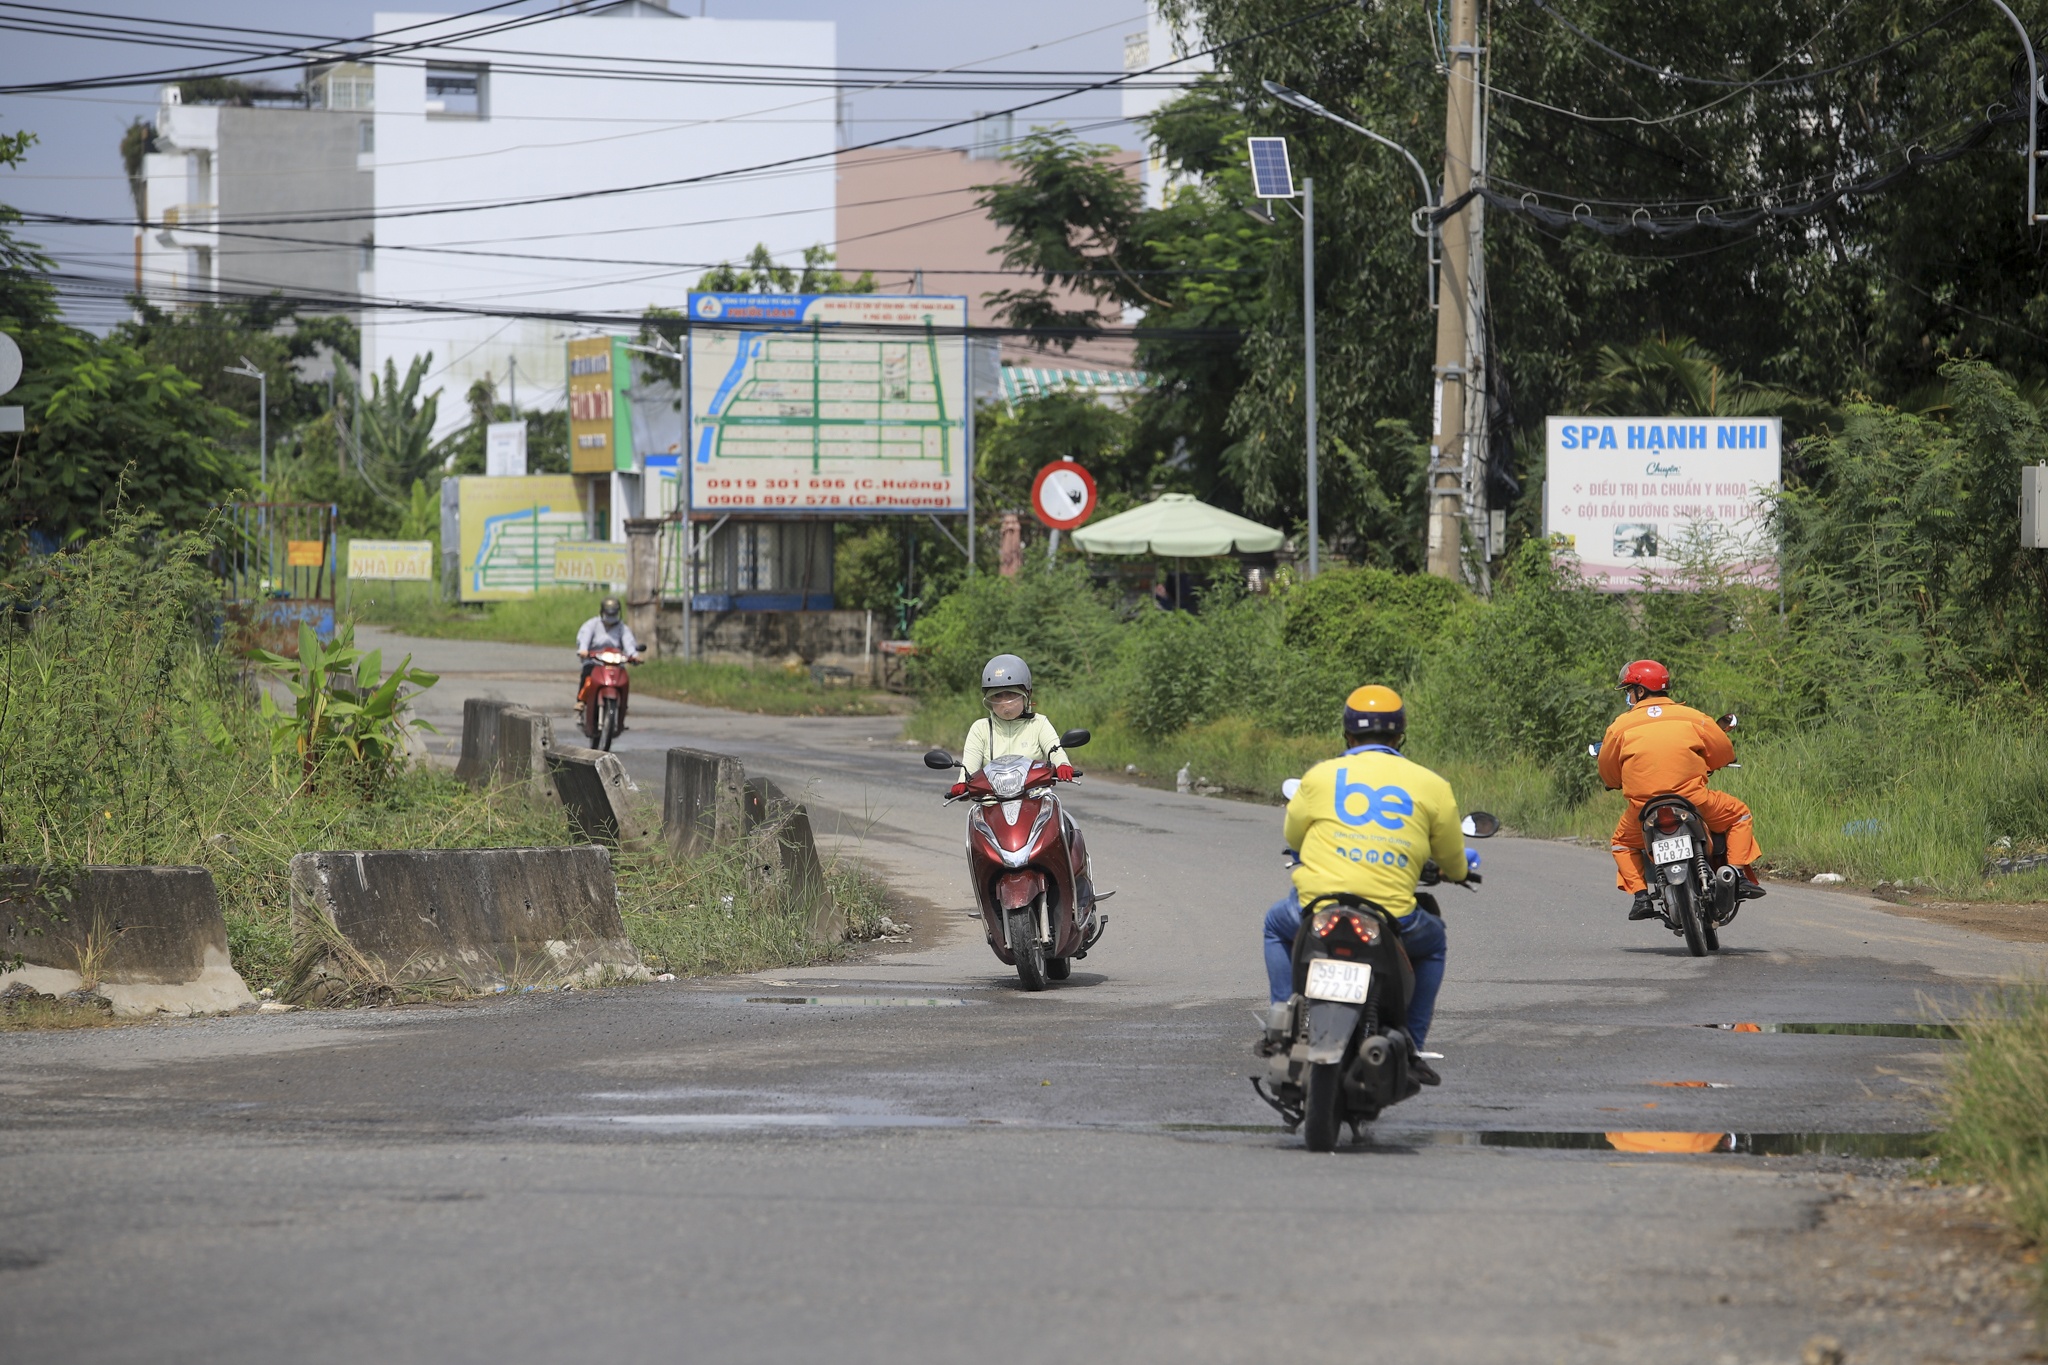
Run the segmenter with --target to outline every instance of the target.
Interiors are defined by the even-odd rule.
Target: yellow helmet
[[[1346,738],[1353,741],[1370,740],[1398,745],[1405,732],[1405,712],[1402,697],[1391,688],[1380,685],[1365,685],[1357,688],[1347,697],[1343,714],[1343,728]]]

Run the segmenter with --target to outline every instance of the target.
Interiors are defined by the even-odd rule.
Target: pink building
[[[996,323],[982,296],[1005,288],[1029,287],[1030,278],[1000,273],[1003,233],[976,204],[978,186],[1015,178],[1008,163],[947,148],[891,147],[845,152],[838,157],[837,218],[837,267],[850,276],[872,270],[881,292],[965,295],[970,299],[970,320],[977,325]],[[1036,349],[1020,339],[1004,337],[999,350],[1003,365],[1089,370],[1132,369],[1134,345],[1126,339],[1079,341],[1070,352]],[[1141,152],[1127,155],[1123,168],[1135,179],[1143,163]],[[1070,306],[1085,306],[1084,296],[1074,296]]]

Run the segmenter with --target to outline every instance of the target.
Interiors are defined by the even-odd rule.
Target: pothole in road
[[[1736,1022],[1701,1025],[1708,1028],[1739,1033],[1828,1035],[1954,1040],[1960,1036],[1955,1026],[1936,1023],[1811,1023],[1801,1022],[1779,1023]]]

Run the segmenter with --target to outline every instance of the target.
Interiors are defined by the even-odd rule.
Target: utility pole
[[[515,352],[508,359],[508,395],[511,412],[511,419],[516,421],[519,417],[519,411],[516,394],[516,372],[517,360]]]
[[[1303,235],[1306,443],[1307,579],[1315,579],[1319,569],[1319,547],[1315,302],[1313,178],[1303,179]]]
[[[1442,223],[1432,445],[1430,450],[1427,569],[1434,576],[1462,579],[1465,520],[1464,477],[1471,457],[1470,442],[1477,435],[1467,420],[1473,396],[1481,391],[1479,332],[1475,270],[1478,260],[1478,209],[1476,201],[1467,203]],[[1446,136],[1441,204],[1456,203],[1471,189],[1479,145],[1477,102],[1479,87],[1476,0],[1448,0]]]
[[[259,482],[266,487],[265,497],[267,497],[267,374],[244,354],[241,367],[226,367],[223,372],[244,377],[255,378],[259,384]]]

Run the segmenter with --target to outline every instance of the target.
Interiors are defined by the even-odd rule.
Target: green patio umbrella
[[[1261,553],[1276,550],[1284,539],[1284,533],[1202,502],[1190,495],[1168,493],[1143,506],[1071,532],[1073,543],[1087,553],[1126,555],[1150,554],[1168,557],[1212,557],[1236,552]]]

